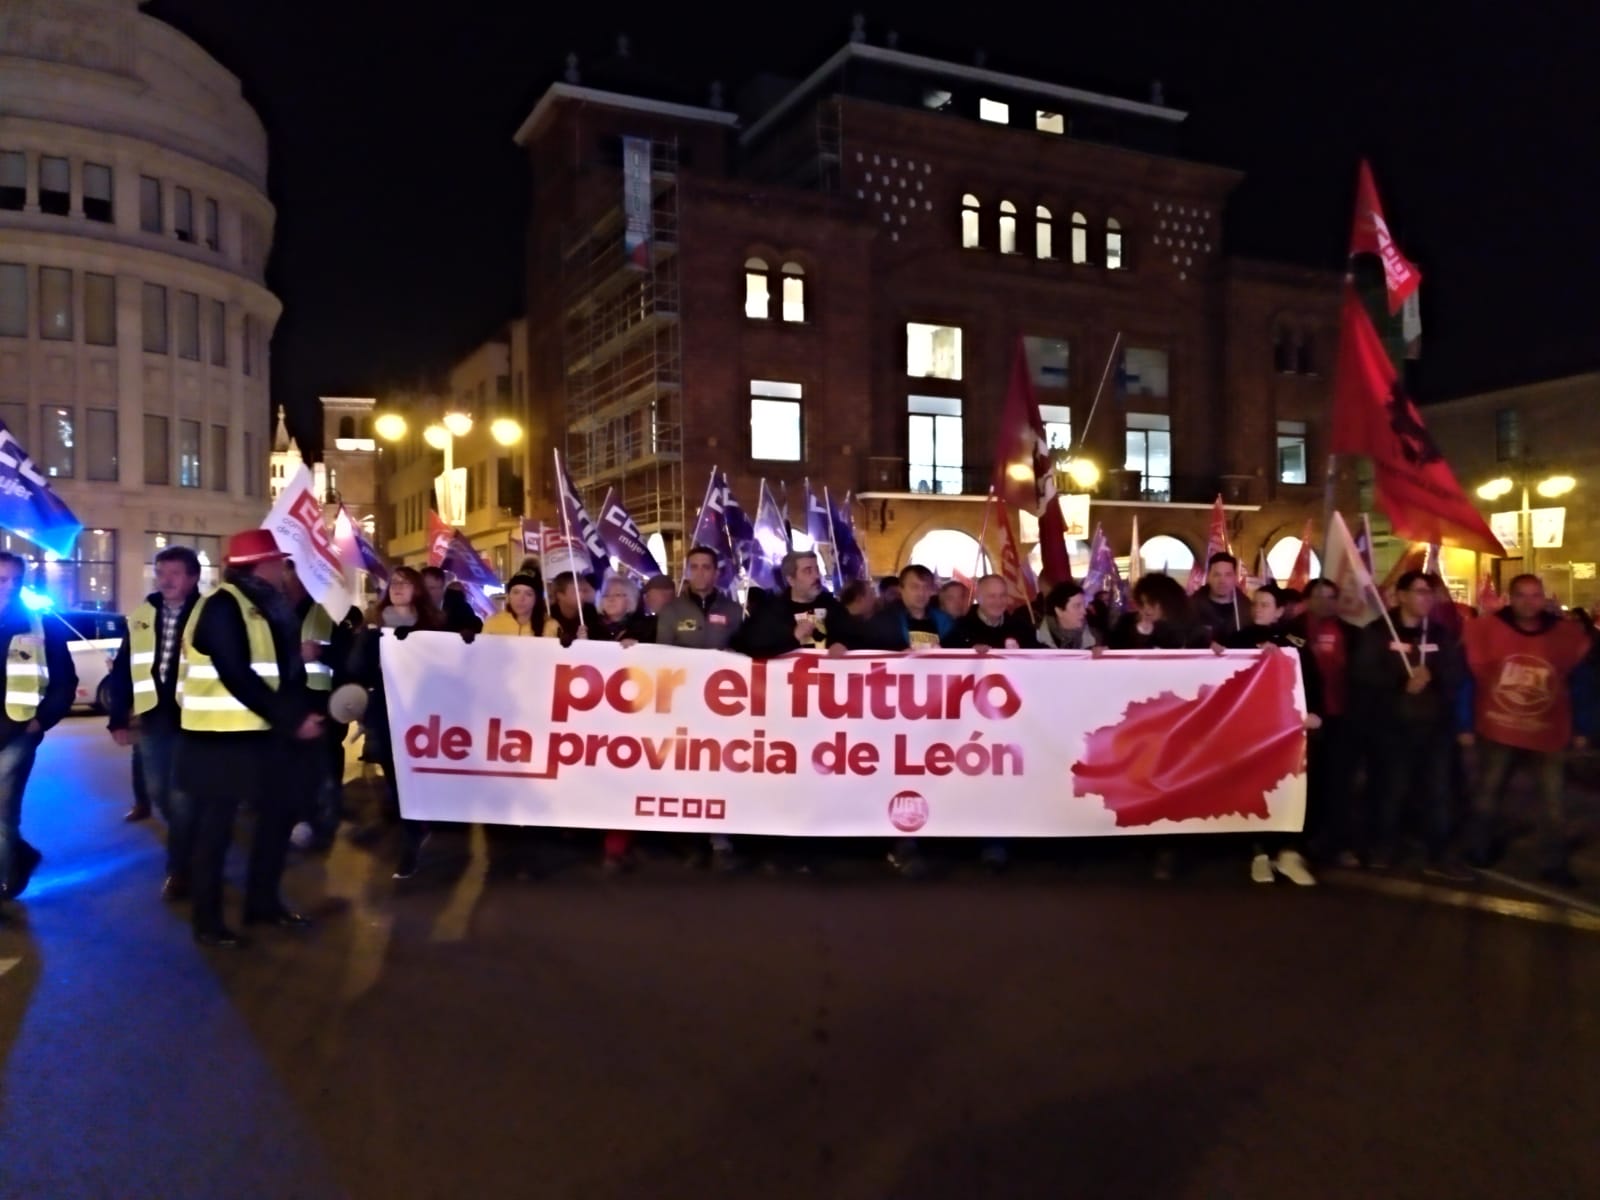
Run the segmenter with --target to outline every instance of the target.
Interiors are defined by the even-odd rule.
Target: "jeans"
[[[1468,838],[1468,851],[1476,862],[1487,862],[1492,857],[1496,819],[1506,782],[1514,768],[1525,763],[1531,764],[1536,774],[1538,793],[1537,831],[1539,864],[1542,871],[1565,868],[1567,860],[1564,801],[1566,755],[1562,751],[1542,752],[1519,749],[1481,738],[1477,742],[1478,767]]]
[[[21,825],[23,797],[43,734],[19,732],[0,749],[0,890],[20,891],[32,869],[36,854],[21,835]]]
[[[168,825],[166,874],[187,880],[191,872],[194,848],[195,809],[192,799],[176,782],[176,759],[180,731],[174,729],[147,729],[141,729],[136,747],[145,793],[154,809],[162,815]]]

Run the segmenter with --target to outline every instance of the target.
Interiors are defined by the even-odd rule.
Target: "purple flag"
[[[715,551],[719,559],[717,586],[726,593],[732,595],[737,579],[737,565],[730,540],[725,513],[725,492],[719,481],[718,473],[714,468],[695,524],[689,549],[702,545]]]
[[[738,570],[748,578],[755,553],[754,531],[748,515],[733,495],[727,476],[723,471],[720,481],[724,510],[724,517],[730,543],[734,549]]]
[[[442,567],[465,585],[495,588],[503,587],[500,580],[463,534],[455,530],[446,546]]]
[[[763,479],[760,484],[758,506],[753,532],[754,551],[749,570],[752,583],[770,592],[781,592],[785,586],[781,574],[781,561],[791,549],[787,525],[775,499]]]
[[[558,451],[554,451],[557,483],[561,493],[562,516],[570,536],[582,542],[598,570],[603,570],[608,563],[608,550],[605,542],[585,508],[575,488]]]
[[[70,556],[83,525],[51,488],[48,479],[41,473],[4,423],[0,421],[0,527],[16,533],[63,558]]]
[[[868,578],[866,557],[857,540],[853,525],[853,505],[848,492],[842,507],[831,500],[831,495],[825,486],[824,495],[832,516],[832,530],[836,548],[836,556],[841,587],[843,583]]]
[[[1126,588],[1116,564],[1113,552],[1101,526],[1097,523],[1091,543],[1089,561],[1084,578],[1083,585],[1087,600],[1092,603],[1098,598],[1100,592],[1109,585],[1109,604],[1111,615],[1116,616],[1128,603]]]
[[[599,531],[607,552],[618,564],[623,571],[642,582],[661,574],[662,570],[648,547],[635,522],[620,501],[615,498],[614,489],[609,489],[600,509]]]

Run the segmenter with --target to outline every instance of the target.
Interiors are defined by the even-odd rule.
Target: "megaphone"
[[[332,691],[329,698],[329,715],[336,723],[345,724],[360,720],[364,715],[368,707],[369,697],[367,690],[359,684],[347,683]]]

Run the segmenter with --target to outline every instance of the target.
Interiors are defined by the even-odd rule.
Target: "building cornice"
[[[696,121],[732,128],[739,122],[735,114],[720,110],[657,100],[557,81],[547,89],[512,138],[515,144],[525,147],[541,122],[562,102],[589,104],[681,120]]]

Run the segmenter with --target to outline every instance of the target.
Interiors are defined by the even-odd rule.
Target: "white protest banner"
[[[401,640],[384,631],[381,656],[402,812],[411,819],[722,833],[858,836],[1085,836],[1181,832],[1291,831],[1301,829],[1305,802],[1303,700],[1298,657],[1284,651],[1130,653],[1024,652],[824,655],[803,652],[764,662],[726,653],[644,645],[480,637],[469,645],[453,634],[414,632]]]
[[[303,464],[276,501],[261,527],[271,532],[280,549],[291,556],[299,579],[313,599],[327,611],[336,623],[343,621],[353,603],[353,589],[345,574],[342,561],[325,523],[322,503],[314,493],[311,470]]]

